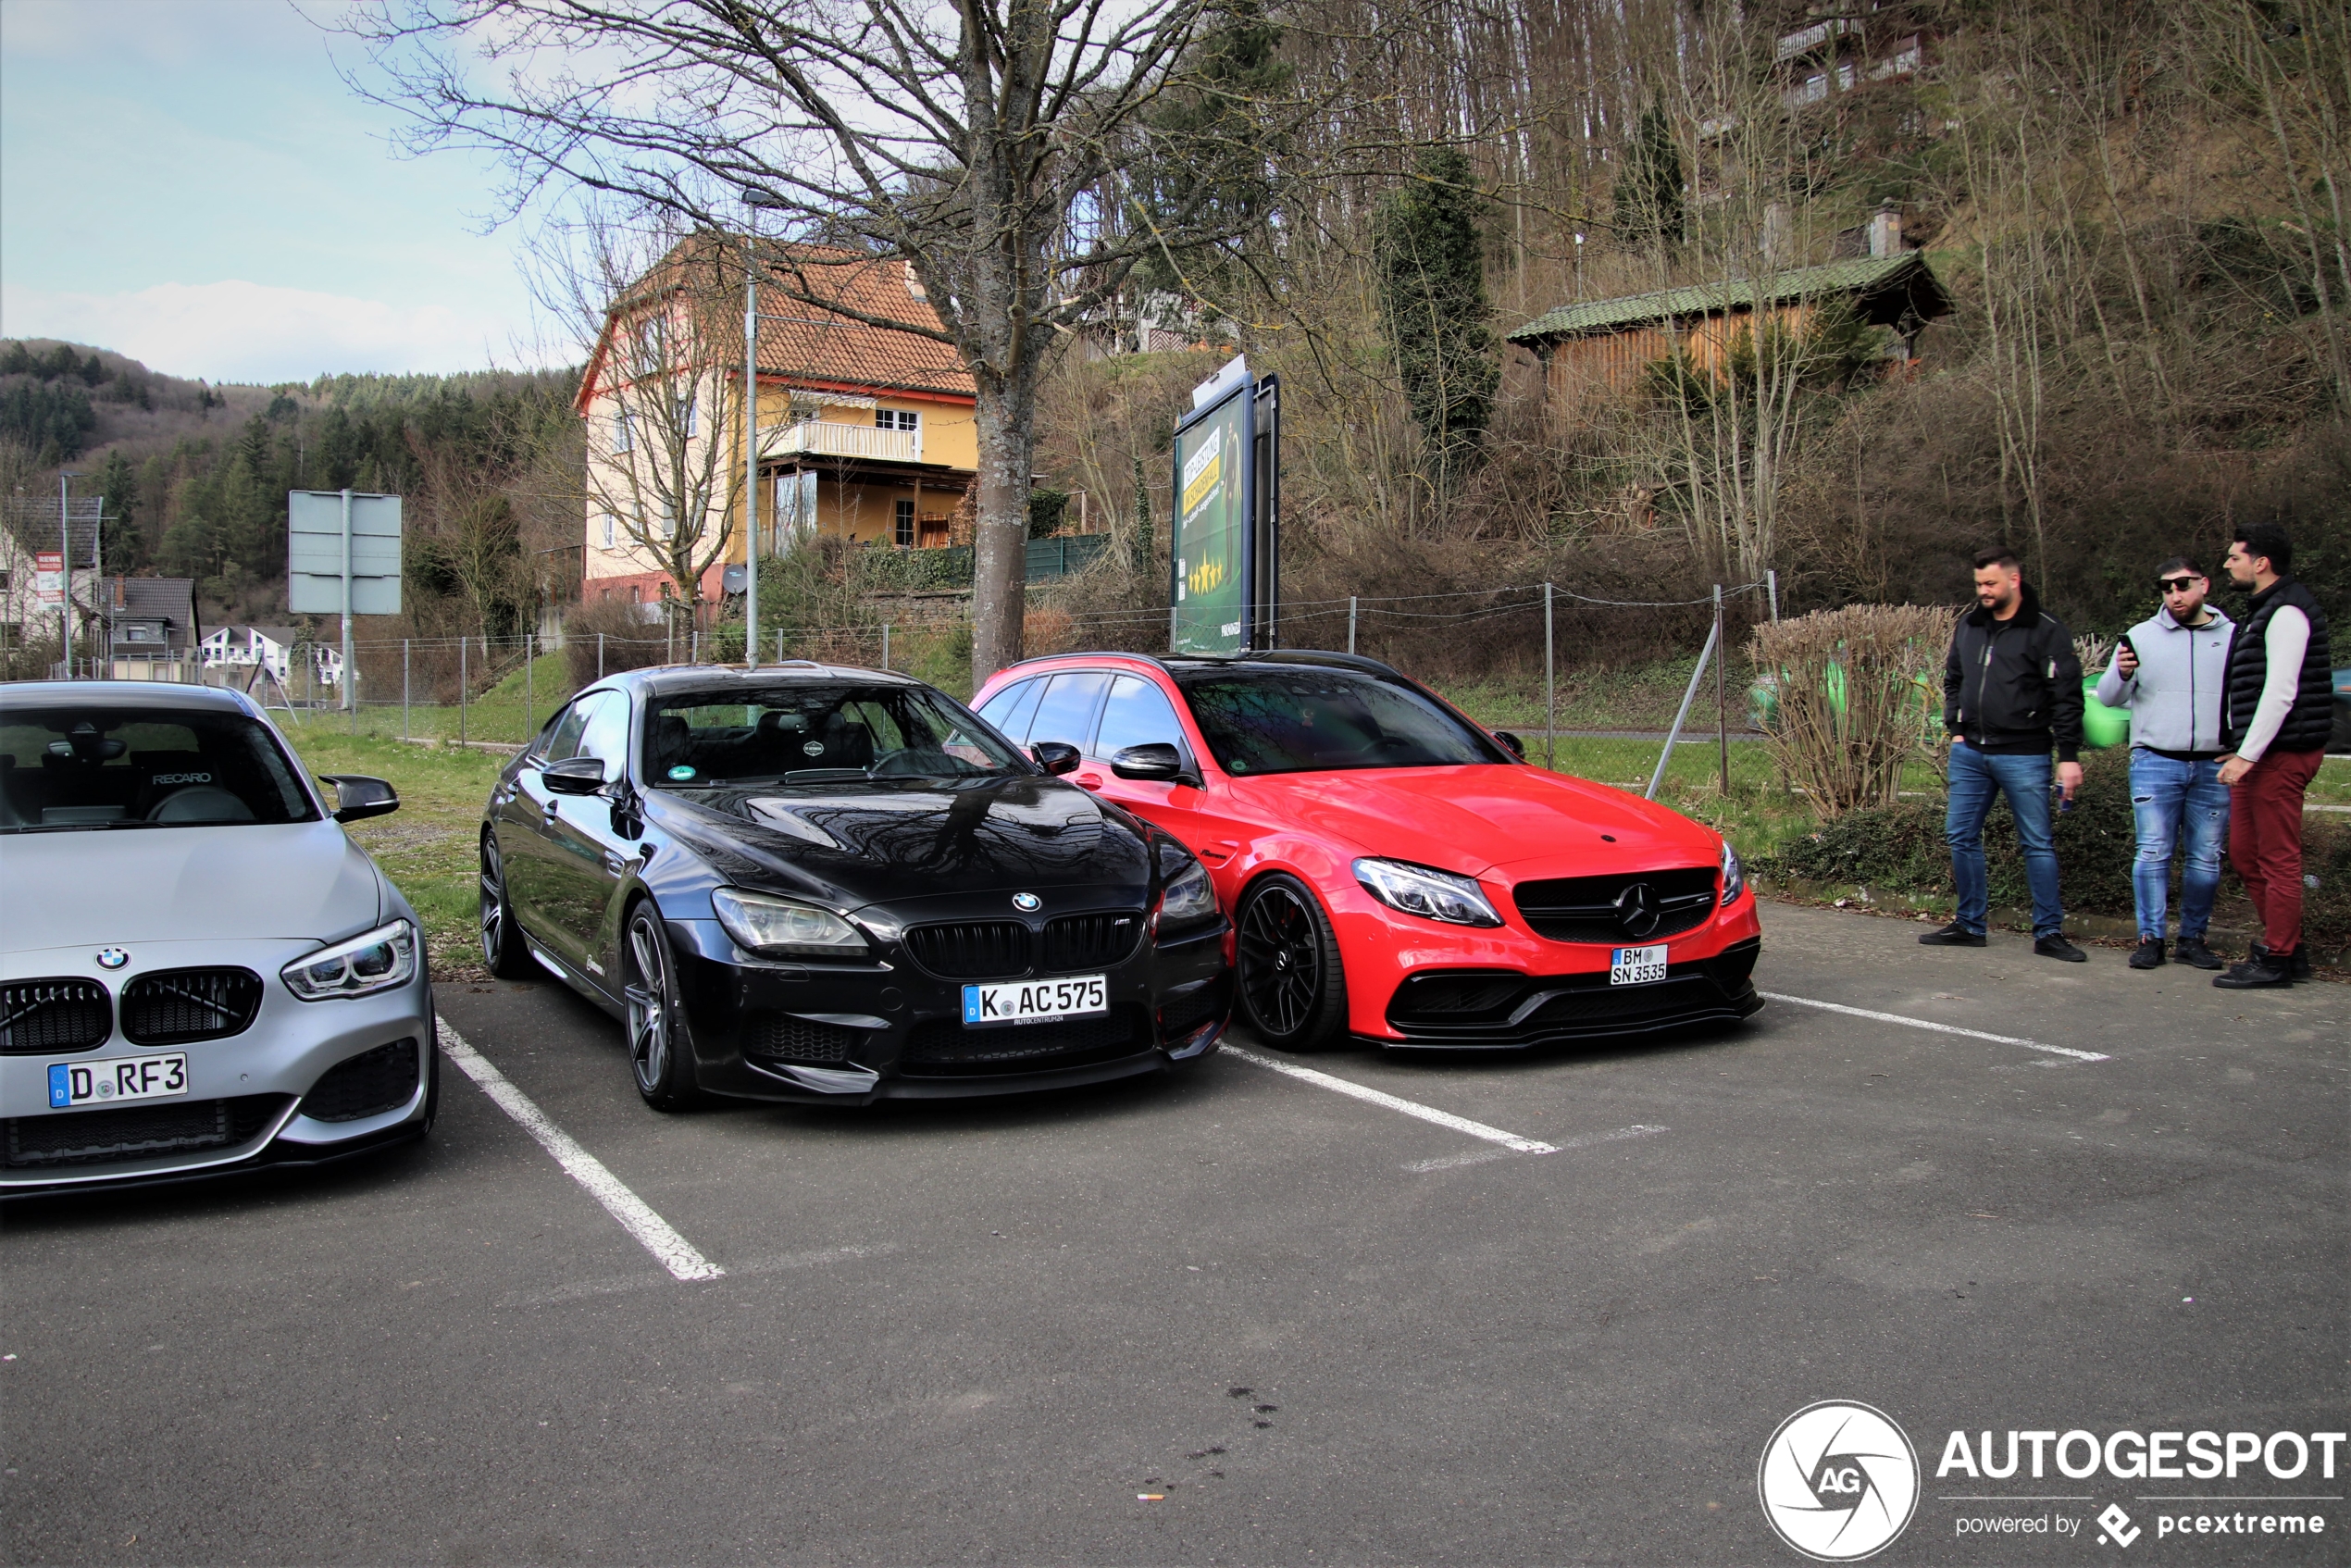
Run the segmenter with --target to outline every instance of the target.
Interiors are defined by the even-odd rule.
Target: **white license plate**
[[[1663,980],[1667,976],[1667,945],[1658,945],[1613,949],[1610,977],[1611,985],[1642,984]]]
[[[1006,1023],[1027,1023],[1107,1011],[1106,977],[1096,975],[1056,979],[965,986],[962,989],[964,1023],[967,1027]]]
[[[186,1054],[167,1052],[143,1056],[51,1064],[47,1070],[50,1108],[62,1109],[181,1096],[190,1092]]]

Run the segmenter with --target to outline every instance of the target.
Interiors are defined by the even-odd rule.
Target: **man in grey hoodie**
[[[2133,969],[2149,970],[2165,964],[2166,904],[2175,845],[2185,848],[2177,957],[2199,969],[2219,970],[2225,965],[2205,942],[2229,826],[2231,792],[2220,778],[2226,666],[2233,628],[2227,616],[2205,604],[2210,582],[2198,567],[2176,556],[2158,570],[2163,608],[2125,634],[2096,690],[2098,703],[2130,709],[2130,778],[2137,847],[2133,883],[2140,942],[2128,962]]]

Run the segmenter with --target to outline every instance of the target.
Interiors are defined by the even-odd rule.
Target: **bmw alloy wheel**
[[[484,833],[480,852],[479,923],[485,964],[494,976],[508,979],[529,977],[536,969],[515,921],[503,873],[503,861],[494,834]]]
[[[656,1109],[671,1111],[686,1108],[698,1099],[681,1035],[682,1027],[666,936],[657,908],[647,899],[631,910],[625,933],[627,980],[624,989],[627,1031],[632,1075],[641,1095]]]

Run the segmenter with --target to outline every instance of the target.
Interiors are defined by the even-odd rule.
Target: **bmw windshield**
[[[0,711],[0,832],[279,824],[317,820],[319,814],[292,765],[267,726],[244,715],[213,710],[79,704]]]
[[[1034,766],[966,710],[930,689],[914,685],[786,684],[766,691],[671,692],[652,697],[647,703],[643,778],[654,787],[694,789],[750,783],[801,786],[898,778],[964,779],[1031,774]]]
[[[1499,747],[1429,694],[1398,678],[1349,669],[1302,665],[1227,666],[1178,672],[1177,680],[1216,762],[1226,773],[1243,777],[1311,771],[1458,765],[1510,762]]]

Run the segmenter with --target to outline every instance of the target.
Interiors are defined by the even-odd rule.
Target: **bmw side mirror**
[[[1201,784],[1199,777],[1186,767],[1183,754],[1174,743],[1156,742],[1141,744],[1121,750],[1111,760],[1112,770],[1119,778],[1141,781],[1165,781],[1188,784],[1197,788]]]
[[[542,779],[548,790],[554,794],[582,796],[596,794],[605,784],[605,771],[603,760],[591,757],[574,757],[550,764],[542,771]]]
[[[1496,739],[1506,748],[1522,761],[1527,756],[1524,743],[1519,736],[1512,732],[1498,730],[1493,732]]]
[[[320,775],[322,780],[333,786],[337,794],[337,808],[332,815],[336,821],[345,823],[387,815],[397,810],[400,803],[395,790],[388,781],[369,776],[349,775]]]
[[[1081,754],[1077,747],[1064,742],[1040,741],[1030,747],[1032,757],[1048,775],[1058,776],[1070,774],[1080,765]]]

